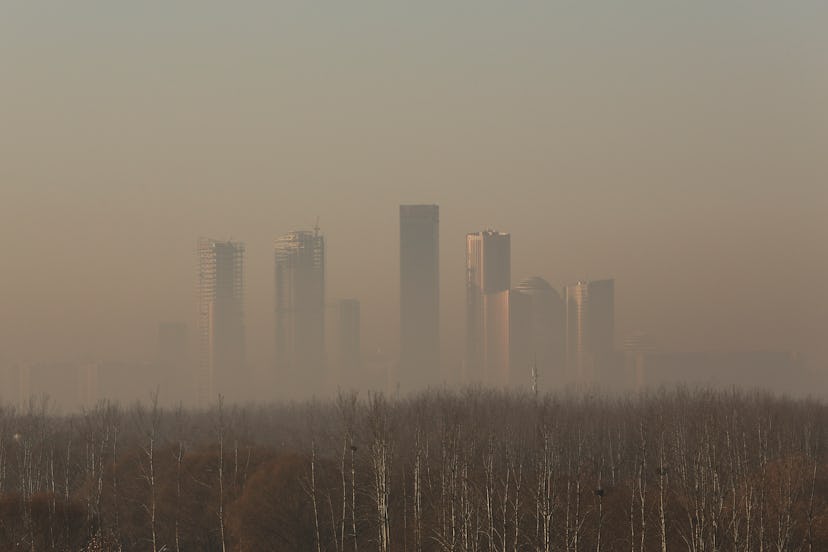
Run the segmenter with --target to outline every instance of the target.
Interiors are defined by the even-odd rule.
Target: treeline
[[[126,408],[105,402],[79,415],[54,415],[46,401],[33,402],[27,410],[0,409],[0,550],[115,551],[478,551],[813,551],[828,550],[828,467],[825,450],[828,409],[819,401],[778,399],[769,395],[680,389],[633,397],[613,398],[587,394],[537,397],[470,388],[460,393],[431,392],[407,399],[342,394],[336,401],[283,405],[235,407],[218,403],[208,411],[164,410],[155,396],[146,404]]]

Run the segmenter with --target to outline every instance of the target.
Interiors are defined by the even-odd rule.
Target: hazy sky
[[[828,355],[828,2],[820,1],[430,2],[51,2],[5,0],[0,8],[0,357],[16,359],[148,358],[153,354],[158,321],[195,319],[195,246],[198,235],[243,240],[248,246],[248,332],[252,360],[263,365],[272,348],[272,242],[275,235],[319,221],[328,238],[328,297],[356,297],[362,300],[365,349],[398,347],[398,203],[439,203],[441,210],[443,340],[463,343],[463,234],[490,226],[512,233],[513,279],[540,274],[557,286],[579,278],[616,277],[618,339],[635,329],[651,332],[666,349],[796,349],[826,368]],[[458,363],[461,346],[446,349],[447,363]]]

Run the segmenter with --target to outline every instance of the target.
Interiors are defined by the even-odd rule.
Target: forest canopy
[[[0,409],[0,550],[130,551],[233,550],[246,551],[473,551],[828,550],[828,463],[824,457],[828,409],[819,401],[785,399],[766,394],[681,389],[624,397],[578,394],[537,396],[471,388],[460,392],[431,391],[405,399],[343,393],[334,401],[268,405],[229,406],[218,400],[210,410],[161,409],[156,394],[146,403],[126,407],[106,402],[78,415],[54,414],[46,400],[32,401],[26,409]]]

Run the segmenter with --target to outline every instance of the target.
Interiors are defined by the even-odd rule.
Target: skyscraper
[[[198,242],[198,280],[199,316],[198,325],[200,350],[197,389],[199,403],[205,405],[220,393],[234,395],[238,390],[235,384],[244,380],[240,377],[245,367],[244,286],[244,244],[231,241],[219,241],[201,237]]]
[[[531,371],[530,367],[536,367],[540,386],[547,389],[558,387],[564,383],[565,343],[564,306],[559,293],[545,280],[539,277],[533,277],[521,281],[518,286],[511,291],[510,302],[510,359],[511,377],[514,384],[525,386],[530,383]]]
[[[316,228],[312,231],[293,231],[278,238],[275,243],[275,327],[276,366],[279,377],[289,376],[294,383],[318,390],[324,381],[325,355],[325,245],[324,238]]]
[[[566,353],[567,377],[569,381],[581,384],[594,383],[603,371],[609,370],[613,362],[614,336],[614,279],[594,281],[581,281],[565,287],[566,331]]]
[[[466,241],[466,288],[467,292],[466,315],[466,368],[468,380],[496,385],[506,385],[509,375],[509,292],[511,275],[510,260],[510,234],[487,230],[468,234]]]
[[[400,365],[399,382],[404,391],[439,383],[441,379],[439,360],[439,214],[437,205],[400,205]]]

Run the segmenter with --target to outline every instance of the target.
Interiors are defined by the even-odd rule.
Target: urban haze
[[[207,2],[196,3],[10,2],[0,6],[0,521],[0,550],[451,550],[819,550],[828,547],[828,468],[824,451],[828,373],[828,5],[813,1],[667,4],[643,0],[614,5],[557,2],[321,5],[304,2]]]

